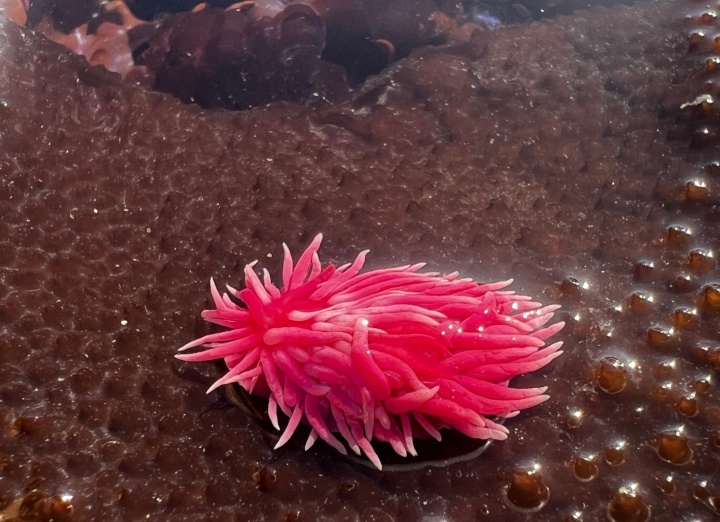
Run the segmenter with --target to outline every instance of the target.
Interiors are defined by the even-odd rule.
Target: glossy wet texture
[[[415,448],[418,452],[417,458],[409,455],[404,458],[395,453],[389,444],[374,444],[386,472],[407,471],[415,471],[432,468],[444,468],[460,462],[477,459],[489,446],[493,441],[471,438],[455,430],[445,430],[443,440],[438,441],[432,438],[419,439],[415,440]],[[237,384],[227,384],[222,387],[224,397],[218,400],[217,408],[238,407],[257,423],[265,440],[274,448],[281,435],[273,426],[268,415],[268,400],[258,396],[249,394]],[[302,450],[310,432],[310,426],[302,423],[298,428],[297,435],[292,437],[288,443],[288,447],[296,451]],[[358,456],[349,451],[344,458],[358,465],[375,470],[375,466],[366,456]],[[281,431],[286,429],[288,418],[279,413]],[[504,423],[505,419],[493,418],[494,422]]]
[[[277,101],[290,101],[310,106],[340,102],[350,90],[417,48],[467,41],[501,26],[568,13],[586,6],[576,0],[532,0],[528,3],[486,3],[473,0],[458,2],[443,0],[300,0],[255,0],[230,4],[223,0],[206,3],[164,2],[45,0],[9,0],[8,17],[19,24],[34,29],[78,54],[85,56],[91,64],[104,66],[131,82],[171,94],[187,103],[195,103],[205,108],[247,109]]]
[[[715,56],[710,48],[688,50],[696,23],[716,30],[709,16],[681,24],[676,4],[600,9],[532,26],[501,29],[462,46],[418,51],[360,89],[345,104],[313,110],[285,103],[242,113],[207,112],[127,85],[27,31],[5,25],[0,42],[0,228],[0,416],[0,511],[18,516],[22,505],[80,520],[526,520],[529,511],[535,520],[712,520],[720,505],[720,410],[718,392],[720,305],[718,178],[715,115],[700,99]],[[220,396],[203,392],[220,374],[214,366],[180,364],[172,357],[177,347],[206,332],[198,313],[208,305],[207,279],[237,284],[244,264],[257,258],[277,274],[281,240],[297,250],[322,230],[328,261],[342,263],[359,250],[372,248],[371,268],[420,261],[484,281],[515,277],[517,290],[564,306],[566,354],[538,375],[522,377],[518,386],[550,385],[550,401],[507,422],[511,438],[493,445],[477,459],[440,469],[380,473],[343,460],[331,451],[272,451],[256,424],[240,408],[213,408]]]

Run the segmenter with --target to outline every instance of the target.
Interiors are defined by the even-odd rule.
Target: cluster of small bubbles
[[[696,431],[664,424],[659,429],[655,423],[669,418],[695,426],[709,422],[715,391],[712,371],[720,371],[720,345],[709,340],[720,312],[720,280],[712,278],[717,274],[716,241],[706,242],[711,224],[692,215],[716,204],[720,161],[703,161],[684,176],[663,184],[653,194],[673,208],[681,209],[683,217],[663,222],[657,230],[651,252],[642,252],[631,268],[632,285],[610,298],[615,313],[612,317],[630,316],[631,330],[615,322],[612,344],[617,343],[617,350],[605,352],[592,360],[586,390],[589,403],[571,403],[563,413],[568,437],[585,437],[593,421],[592,401],[603,401],[610,407],[622,407],[625,422],[648,429],[639,437],[620,431],[612,438],[584,453],[577,448],[565,464],[576,481],[603,483],[608,477],[629,471],[620,466],[633,467],[637,448],[644,448],[657,454],[655,466],[662,470],[636,483],[626,483],[608,496],[606,518],[612,522],[645,522],[651,519],[651,507],[662,515],[662,497],[671,497],[678,502],[690,492],[685,473],[701,468],[708,450],[715,459],[720,451],[720,431],[714,428],[700,440]],[[695,115],[692,145],[706,151],[708,146],[717,147],[720,139],[720,12],[700,4],[688,19],[688,42],[692,51],[704,54],[699,61],[709,73],[707,91],[683,104],[683,110]],[[503,491],[509,507],[532,513],[540,503],[538,493],[544,485],[536,473],[517,471]],[[578,307],[570,316],[568,323],[575,338],[597,341],[600,337],[593,324],[603,325],[591,309]],[[577,274],[564,277],[557,290],[561,299],[576,302],[588,298],[589,285]],[[720,494],[704,483],[696,483],[691,492],[699,502],[720,514]],[[569,522],[583,520],[582,509],[573,512],[574,504],[565,507],[561,520]],[[688,375],[688,369],[694,366],[698,373]],[[695,515],[688,507],[687,517]]]
[[[661,433],[655,442],[654,447],[658,456],[664,461],[676,465],[683,465],[689,463],[693,457],[693,451],[687,438],[681,434],[683,430],[682,427],[675,433]]]
[[[516,470],[510,473],[509,483],[502,488],[503,496],[508,506],[515,510],[525,513],[535,513],[544,507],[548,502],[550,495],[550,491],[543,481],[539,471],[539,465],[536,465],[534,469],[530,471],[522,470]]]
[[[600,389],[609,394],[613,394],[621,392],[627,386],[628,373],[624,365],[619,359],[612,357],[604,357],[594,369],[595,380]]]
[[[651,519],[651,509],[643,500],[637,491],[638,485],[634,483],[619,489],[609,504],[607,510],[607,517],[612,522],[645,522]]]

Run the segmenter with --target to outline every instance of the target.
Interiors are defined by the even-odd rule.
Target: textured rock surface
[[[698,247],[716,255],[720,234],[713,180],[687,159],[691,134],[677,107],[696,96],[695,61],[687,58],[683,34],[671,24],[677,10],[656,4],[589,11],[544,24],[504,29],[458,48],[420,50],[371,81],[343,105],[308,109],[284,103],[242,113],[208,112],[123,84],[30,32],[6,24],[0,34],[0,212],[0,510],[84,520],[525,520],[517,506],[538,510],[534,520],[601,520],[609,512],[618,521],[643,520],[649,506],[656,520],[710,519],[718,484],[720,413],[713,364],[718,365],[718,322],[707,285],[719,281],[713,258],[690,252]],[[207,331],[198,314],[207,303],[208,278],[237,285],[244,263],[258,258],[277,274],[281,240],[298,250],[318,231],[325,232],[324,259],[343,263],[361,249],[371,248],[370,267],[421,260],[480,279],[515,277],[518,290],[564,305],[566,354],[540,376],[526,376],[519,385],[549,383],[552,400],[508,423],[512,436],[473,461],[443,469],[385,474],[353,466],[330,451],[272,451],[253,422],[237,409],[212,409],[219,396],[203,392],[219,373],[213,366],[182,365],[172,357],[177,347]],[[685,183],[698,175],[707,179],[706,197],[697,199]]]

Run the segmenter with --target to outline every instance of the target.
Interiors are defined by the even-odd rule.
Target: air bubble
[[[614,467],[622,465],[625,461],[625,456],[623,450],[623,445],[618,445],[613,447],[609,447],[604,450],[605,459],[608,464],[609,465]]]
[[[683,307],[679,307],[673,312],[672,319],[673,326],[678,329],[689,330],[693,328],[697,325],[697,310],[693,308]]]
[[[627,371],[621,361],[613,357],[606,357],[601,360],[599,364],[595,369],[595,378],[598,385],[602,390],[609,394],[613,394],[621,392],[627,386]]]
[[[710,38],[709,38],[706,30],[698,29],[691,32],[688,36],[688,40],[689,50],[692,51],[703,50],[709,47]]]
[[[561,293],[565,296],[570,297],[579,297],[586,286],[582,283],[575,277],[565,277],[561,283],[560,288]]]
[[[550,494],[549,488],[544,484],[540,475],[535,471],[513,471],[510,483],[503,488],[503,495],[509,507],[524,513],[534,513],[540,510],[547,504]]]
[[[692,491],[694,498],[705,505],[717,514],[720,514],[720,493],[713,494],[708,490],[706,481],[702,481],[702,482],[693,486]]]
[[[672,399],[672,394],[671,396],[672,388],[672,383],[667,382],[653,388],[651,391],[651,395],[656,401],[666,402]]]
[[[675,279],[670,282],[670,288],[676,293],[680,294],[689,292],[694,290],[697,288],[697,284],[693,277],[689,274],[682,273],[677,275]]]
[[[584,412],[580,409],[572,409],[568,414],[566,421],[568,427],[573,428],[577,428],[582,425],[584,418]]]
[[[588,482],[596,478],[599,472],[598,466],[593,462],[593,458],[578,457],[574,461],[572,467],[573,473],[576,479],[582,482]]]
[[[667,378],[672,374],[675,367],[675,361],[671,361],[669,362],[664,362],[653,367],[653,375],[657,378],[663,379]]]
[[[709,10],[702,13],[698,18],[698,23],[705,25],[715,24],[718,16],[714,10]]]
[[[689,396],[683,397],[677,402],[676,407],[679,413],[685,416],[690,417],[695,417],[698,413],[698,403],[693,394]]]
[[[674,476],[670,474],[665,476],[657,478],[658,488],[664,493],[668,495],[672,495],[676,491],[676,487],[674,481]]]
[[[694,130],[692,137],[692,145],[695,147],[703,147],[715,143],[719,137],[715,128],[706,125]],[[706,61],[706,72],[714,72],[720,70],[720,60],[716,57]]]
[[[684,195],[685,200],[691,202],[698,202],[707,200],[709,196],[709,190],[707,184],[704,180],[693,180],[686,183]],[[708,113],[712,108],[708,102],[704,102],[701,106]]]
[[[715,266],[715,259],[712,251],[703,249],[693,249],[688,255],[687,264],[689,269],[697,273],[705,273],[711,271]]]
[[[697,393],[702,394],[707,394],[711,387],[711,379],[708,375],[708,377],[704,377],[699,379],[694,382],[693,388]]]
[[[654,295],[645,292],[639,291],[632,294],[629,299],[629,306],[631,311],[638,314],[648,314],[654,307]]]
[[[695,345],[691,348],[691,353],[693,358],[697,363],[702,364],[709,364],[711,357],[711,347],[706,343],[702,342]]]
[[[709,352],[707,360],[710,364],[714,370],[720,372],[720,349],[716,349],[711,352]]]
[[[655,263],[653,261],[645,260],[641,260],[635,264],[635,279],[641,282],[651,282],[655,279],[656,273]]]
[[[690,229],[686,227],[679,225],[674,225],[666,228],[666,240],[668,245],[674,247],[683,247],[688,243],[692,233]]]
[[[648,345],[654,348],[666,348],[672,345],[674,338],[674,330],[671,328],[666,328],[662,326],[654,326],[649,328],[647,332],[646,338]]]
[[[720,312],[720,284],[713,283],[705,286],[701,291],[700,296],[700,300],[703,311],[710,312]]]
[[[654,447],[658,455],[663,461],[676,465],[681,465],[686,464],[692,460],[693,452],[689,444],[687,437],[675,434],[663,433],[658,438]]]
[[[621,488],[609,504],[607,510],[608,519],[612,522],[645,522],[650,520],[651,512],[650,507],[642,501],[642,497],[635,492],[635,487],[631,488]]]

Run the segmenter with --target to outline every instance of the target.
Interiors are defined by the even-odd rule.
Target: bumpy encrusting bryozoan
[[[382,465],[370,442],[374,439],[388,442],[399,455],[415,454],[413,436],[431,436],[440,440],[440,428],[451,427],[473,438],[504,440],[509,430],[486,416],[510,417],[547,399],[546,388],[516,389],[507,386],[512,377],[541,368],[561,354],[561,342],[544,347],[546,340],[563,328],[564,322],[543,328],[559,306],[543,306],[524,296],[503,290],[511,281],[483,284],[458,278],[458,274],[418,273],[424,264],[419,264],[360,273],[367,251],[361,252],[352,264],[322,268],[317,252],[323,237],[319,234],[295,264],[286,245],[281,289],[273,284],[266,269],[261,282],[250,263],[245,269],[246,288],[240,292],[228,286],[229,294],[247,306],[241,307],[226,294],[221,296],[212,280],[211,290],[216,309],[203,312],[205,320],[230,329],[186,344],[181,350],[204,346],[204,351],[176,356],[183,361],[204,361],[223,358],[230,371],[208,390],[231,382],[269,397],[269,417],[279,431],[277,407],[290,418],[276,448],[286,443],[303,419],[312,427],[306,449],[319,437],[345,455],[346,451],[337,434],[357,453],[363,452],[379,469]]]

